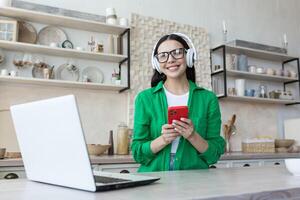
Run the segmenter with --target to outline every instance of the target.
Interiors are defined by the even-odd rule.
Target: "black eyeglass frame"
[[[155,56],[157,59],[159,63],[164,63],[168,61],[170,54],[175,60],[182,59],[184,57],[184,53],[188,52],[187,51],[185,48],[177,48],[173,50],[168,52],[161,52],[155,55]],[[183,53],[181,57],[177,57],[177,58],[172,54],[178,50],[183,50]],[[162,54],[166,53],[167,53],[168,56],[167,57],[165,61],[160,61],[158,55]]]

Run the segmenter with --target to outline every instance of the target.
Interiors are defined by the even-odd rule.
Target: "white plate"
[[[79,79],[79,68],[73,65],[71,65],[68,63],[64,63],[57,68],[56,73],[56,79],[63,80],[74,81],[78,81]]]
[[[66,40],[68,39],[66,33],[61,29],[55,26],[47,26],[45,27],[39,31],[38,36],[38,44],[49,46],[52,43],[57,43],[61,48],[62,43]]]
[[[97,83],[103,83],[104,79],[104,76],[102,71],[96,67],[94,67],[90,66],[92,67],[87,67],[83,70],[81,75],[83,80],[84,75],[85,76],[87,76],[87,78],[88,78],[90,82]]]

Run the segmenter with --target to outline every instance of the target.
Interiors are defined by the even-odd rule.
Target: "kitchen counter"
[[[221,156],[220,160],[242,160],[261,159],[274,159],[295,158],[300,158],[300,153],[249,153],[236,152],[232,153],[225,153],[225,154]],[[132,157],[132,155],[114,155],[112,156],[104,155],[102,156],[91,156],[91,160],[92,164],[126,164],[130,163],[131,164],[135,163],[135,162]],[[6,167],[23,166],[23,164],[22,159],[2,159],[4,160],[0,160],[0,167]]]
[[[226,199],[225,196],[229,199],[237,199],[236,195],[251,193],[249,196],[255,196],[258,200],[260,195],[266,197],[266,194],[271,199],[275,199],[273,195],[278,195],[282,198],[286,195],[300,195],[300,177],[293,176],[287,171],[285,167],[260,167],[258,168],[236,168],[218,169],[196,170],[165,172],[145,173],[143,175],[161,177],[159,181],[146,186],[103,192],[94,193],[34,182],[29,181],[25,179],[7,180],[0,180],[0,188],[1,200],[32,200],[49,199],[64,200],[68,199],[77,200],[118,199],[129,199],[133,200],[138,199],[149,199],[153,200],[164,199],[203,199],[217,197],[220,199]],[[270,194],[270,191],[276,191],[283,190],[283,191]],[[257,192],[269,191],[267,193],[257,194]],[[242,198],[246,200],[251,198]],[[238,199],[242,199],[240,195]]]

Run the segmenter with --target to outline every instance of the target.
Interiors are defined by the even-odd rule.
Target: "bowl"
[[[285,165],[288,171],[294,175],[295,176],[300,176],[300,159],[298,158],[291,158],[289,159],[285,159]]]
[[[291,139],[275,139],[275,148],[281,148],[283,147],[288,148],[294,144],[295,140]]]
[[[87,146],[89,155],[93,155],[97,156],[102,154],[106,151],[108,150],[111,145],[107,145],[95,144],[88,144]]]
[[[6,151],[6,148],[0,148],[0,159],[4,159]]]

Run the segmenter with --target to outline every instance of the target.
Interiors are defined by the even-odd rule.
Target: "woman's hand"
[[[189,139],[194,133],[195,129],[194,131],[194,126],[191,120],[186,118],[181,118],[179,122],[179,120],[173,120],[173,124],[172,124],[175,128],[174,130],[184,137],[185,139]]]
[[[162,129],[161,134],[162,132],[162,137],[166,145],[171,143],[174,140],[180,135],[175,129],[174,131],[174,126],[170,124],[164,124],[162,127]]]

